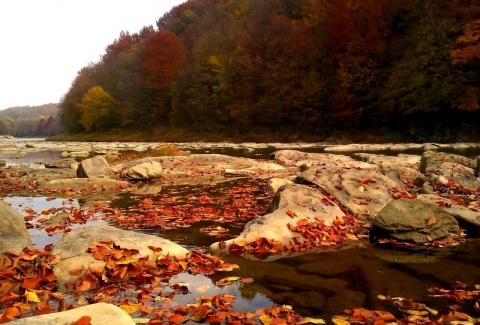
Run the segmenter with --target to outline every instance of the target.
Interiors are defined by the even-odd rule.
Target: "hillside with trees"
[[[0,110],[0,134],[5,135],[11,135],[17,137],[46,137],[64,132],[63,122],[59,113],[59,105],[52,103],[38,106],[25,106],[8,108],[4,110]]]
[[[467,140],[478,135],[480,122],[480,2],[476,0],[250,0],[189,0],[158,19],[155,27],[145,27],[137,33],[121,32],[119,37],[108,45],[102,59],[81,69],[60,104],[63,121],[69,134],[116,130],[185,130],[196,132],[240,135],[277,132],[324,137],[340,132],[382,132],[399,134],[414,141],[448,141]]]

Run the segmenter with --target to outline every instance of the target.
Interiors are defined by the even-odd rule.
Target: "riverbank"
[[[119,129],[106,132],[98,132],[67,134],[61,134],[50,137],[48,140],[55,141],[83,141],[88,142],[97,141],[112,142],[116,141],[123,142],[129,142],[133,141],[144,142],[195,142],[199,141],[210,142],[224,142],[224,141],[236,143],[246,142],[269,143],[279,142],[284,143],[302,142],[313,143],[323,142],[331,144],[370,143],[396,143],[415,142],[407,137],[397,134],[392,133],[382,129],[377,130],[349,131],[345,131],[328,134],[304,134],[296,130],[282,130],[275,132],[260,130],[248,131],[240,133],[222,132],[201,132],[184,129],[177,129],[165,128],[152,130],[127,130]]]

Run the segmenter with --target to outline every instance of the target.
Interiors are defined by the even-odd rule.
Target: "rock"
[[[5,167],[7,164],[5,160],[0,160],[0,167]]]
[[[60,159],[54,160],[47,162],[44,164],[46,168],[68,168],[77,169],[78,167],[78,162],[75,160],[71,158],[67,158],[63,159]]]
[[[116,193],[126,189],[131,189],[132,185],[129,182],[110,179],[96,178],[72,178],[68,179],[56,179],[40,183],[40,188],[44,190],[57,190],[58,196],[63,192],[58,190],[64,190],[70,192],[77,192],[78,195],[93,193],[103,194]]]
[[[383,151],[391,149],[389,148],[394,144],[350,144],[348,145],[343,145],[333,146],[325,148],[325,152],[341,152],[345,153],[349,152],[360,152]]]
[[[25,222],[22,216],[8,204],[2,200],[0,200],[0,252],[9,251],[16,253],[20,253],[25,247],[32,247],[32,244],[30,236],[25,226]]]
[[[477,156],[475,159],[475,171],[474,175],[475,177],[479,177],[480,169],[480,156]]]
[[[374,169],[378,168],[376,165],[358,161],[347,156],[335,154],[315,153],[309,153],[293,150],[280,150],[272,153],[270,158],[285,166],[293,166],[297,167],[304,166],[303,169],[306,169],[312,166],[322,166],[325,168],[351,168]]]
[[[68,151],[61,153],[62,157],[69,158],[67,157],[76,158],[86,158],[90,156],[90,152],[88,151],[72,151],[70,152]]]
[[[149,161],[151,162],[146,162],[135,165],[126,169],[122,170],[120,177],[133,180],[148,180],[157,179],[161,177],[162,173],[162,166],[159,162],[155,161]]]
[[[298,221],[305,219],[312,223],[318,223],[317,217],[321,217],[326,225],[331,225],[331,222],[337,218],[341,218],[345,215],[335,203],[322,194],[319,190],[305,186],[294,184],[287,184],[280,189],[273,200],[269,210],[267,214],[250,221],[245,226],[243,231],[235,238],[225,241],[225,245],[224,249],[220,249],[220,243],[215,243],[210,246],[211,251],[217,253],[228,250],[233,243],[239,243],[246,245],[260,238],[264,238],[280,242],[284,245],[289,245],[294,237],[298,236],[300,242],[305,239],[289,229],[288,224],[296,225]]]
[[[153,181],[151,182],[146,182],[140,185],[139,185],[138,189],[134,190],[132,193],[136,195],[153,195],[161,193],[163,186],[161,182],[157,181]]]
[[[133,320],[130,315],[120,308],[112,304],[104,303],[97,303],[61,312],[29,317],[9,322],[9,324],[20,325],[41,325],[50,324],[55,325],[72,324],[79,320],[82,316],[89,316],[91,319],[89,324],[94,325],[109,325],[113,323],[116,325],[133,325],[137,324]]]
[[[390,178],[382,174],[379,170],[371,169],[367,170],[355,169],[340,169],[325,168],[321,166],[316,166],[308,169],[299,176],[296,181],[298,183],[306,182],[315,184],[326,190],[330,194],[335,196],[339,203],[348,208],[349,212],[353,214],[358,214],[359,218],[368,220],[386,206],[393,199],[392,195],[393,191],[405,191],[404,184],[397,179]]]
[[[120,248],[138,249],[140,254],[132,255],[133,259],[144,256],[148,256],[151,261],[157,258],[152,250],[147,246],[161,247],[163,254],[173,256],[184,257],[189,251],[175,243],[160,237],[124,230],[109,226],[97,226],[79,230],[75,230],[65,236],[56,244],[52,250],[52,254],[61,256],[61,260],[54,268],[54,273],[57,277],[58,288],[62,291],[66,289],[65,284],[70,281],[74,281],[78,276],[73,276],[68,272],[72,269],[83,268],[85,271],[91,264],[105,265],[104,261],[95,260],[91,254],[87,252],[87,248],[93,243],[105,240],[113,240]]]
[[[454,200],[447,197],[443,197],[438,195],[432,194],[422,194],[417,197],[418,200],[436,205],[440,208],[446,212],[451,215],[459,221],[476,227],[480,227],[480,201],[474,201],[469,204],[458,199]]]
[[[281,187],[284,185],[289,184],[293,184],[293,181],[288,179],[280,178],[272,178],[268,180],[267,186],[267,190],[271,192],[276,193],[279,189]]]
[[[109,165],[105,158],[101,156],[95,156],[95,157],[83,160],[80,164],[77,170],[77,178],[105,178],[110,179],[114,178],[114,173],[112,169]]]
[[[450,215],[433,204],[423,202],[419,200],[402,198],[391,202],[377,214],[372,223],[371,235],[380,238],[394,238],[402,241],[413,242],[420,244],[424,244],[436,239],[448,239],[452,233],[459,235],[460,229],[457,221]]]
[[[400,154],[396,156],[388,156],[379,154],[359,153],[352,154],[352,158],[372,164],[374,164],[380,167],[385,164],[390,165],[405,167],[416,169],[420,163],[421,157],[417,155]]]
[[[472,168],[476,168],[475,163],[472,159],[458,155],[441,152],[425,151],[422,156],[420,162],[419,170],[423,173],[429,175],[434,172],[438,171],[444,162],[448,162]]]

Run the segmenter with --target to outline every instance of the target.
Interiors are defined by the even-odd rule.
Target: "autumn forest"
[[[108,45],[100,61],[82,68],[60,104],[62,117],[68,132],[73,134],[119,130],[170,130],[175,129],[236,135],[256,133],[282,132],[304,136],[327,137],[337,132],[352,130],[356,132],[383,132],[402,135],[413,141],[446,141],[465,140],[478,135],[480,116],[480,0],[195,0],[189,0],[158,19],[155,27],[149,26],[135,33],[121,32],[118,38]]]

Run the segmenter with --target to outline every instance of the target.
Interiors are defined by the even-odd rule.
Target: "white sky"
[[[132,33],[138,32],[143,26],[152,25],[156,28],[155,23],[163,14],[186,0],[0,0],[0,109],[16,106],[32,106],[58,102],[68,90],[78,71],[89,63],[98,61],[104,52],[106,46],[116,40],[123,29]]]

